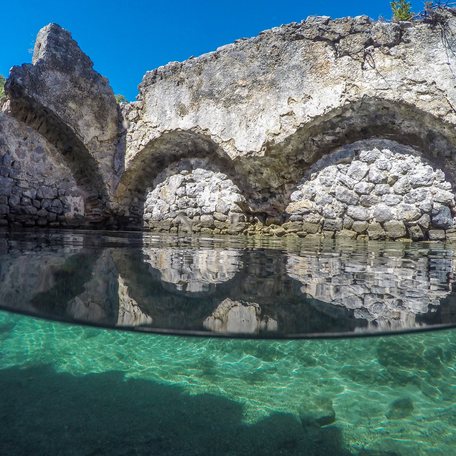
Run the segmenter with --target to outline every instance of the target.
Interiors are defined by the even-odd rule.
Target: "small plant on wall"
[[[411,9],[411,3],[405,0],[397,0],[390,3],[393,14],[393,21],[410,21],[413,16]]]
[[[122,103],[127,103],[127,101],[126,97],[120,94],[116,94],[115,97],[116,100],[118,104]]]

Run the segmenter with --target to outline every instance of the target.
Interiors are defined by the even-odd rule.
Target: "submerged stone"
[[[400,419],[405,418],[409,416],[413,413],[414,409],[414,404],[411,398],[407,397],[397,399],[390,404],[388,410],[385,415],[389,419]]]

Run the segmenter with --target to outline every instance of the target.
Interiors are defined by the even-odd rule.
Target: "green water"
[[[347,339],[286,341],[191,338],[131,333],[55,323],[2,312],[0,316],[0,454],[9,455],[253,455],[362,455],[367,456],[420,455],[456,455],[456,331],[448,330],[397,336]]]

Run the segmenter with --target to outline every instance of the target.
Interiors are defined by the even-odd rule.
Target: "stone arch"
[[[191,172],[192,161],[198,161],[203,167],[207,166],[211,172],[223,173],[239,190],[240,194],[249,194],[250,185],[233,160],[212,140],[207,136],[190,131],[175,130],[164,134],[148,143],[128,164],[118,186],[115,199],[116,208],[119,214],[119,222],[125,226],[141,228],[143,224],[144,205],[148,192],[154,185],[154,179],[166,179],[166,170],[186,160],[190,166]],[[239,209],[240,214],[243,209]]]
[[[98,164],[77,134],[56,115],[30,98],[26,97],[12,96],[9,103],[10,113],[20,122],[32,128],[50,143],[59,153],[61,159],[69,169],[76,182],[84,193],[85,219],[88,223],[96,223],[106,219],[109,199],[107,188]],[[14,94],[14,85],[10,83],[7,90]]]
[[[298,131],[281,145],[281,153],[292,166],[282,194],[286,220],[292,222],[294,231],[315,234],[325,231],[334,232],[353,229],[352,236],[363,235],[375,239],[410,237],[414,239],[445,239],[444,230],[455,228],[456,205],[454,191],[456,180],[456,140],[454,130],[449,124],[408,104],[367,97],[333,111]],[[271,160],[278,151],[277,147],[268,154]]]
[[[57,227],[61,226],[76,227],[95,221],[94,214],[87,210],[88,202],[88,191],[82,187],[75,177],[71,169],[62,158],[61,152],[44,137],[32,128],[5,113],[0,113],[0,225],[21,226],[46,226]]]
[[[296,182],[301,179],[310,166],[324,156],[342,146],[366,139],[389,139],[408,146],[412,146],[445,170],[452,182],[456,182],[456,132],[453,125],[408,103],[375,97],[364,96],[315,118],[298,129],[285,140],[278,144],[266,143],[261,157],[249,159],[243,164],[249,173],[257,173],[256,182],[259,192],[275,195],[276,201],[270,200],[271,204],[278,206],[283,210]]]

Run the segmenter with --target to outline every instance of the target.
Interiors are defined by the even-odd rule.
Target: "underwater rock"
[[[414,405],[413,400],[407,397],[394,400],[389,406],[388,410],[385,415],[389,419],[398,419],[405,418],[409,416],[413,413],[414,409]]]
[[[336,421],[336,414],[333,406],[333,402],[331,398],[320,396],[308,399],[310,400],[302,405],[298,411],[299,417],[303,426],[304,427],[315,426],[320,427],[330,425]]]

